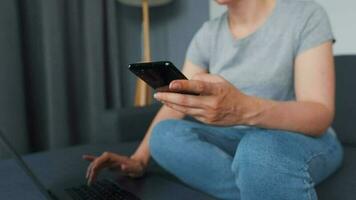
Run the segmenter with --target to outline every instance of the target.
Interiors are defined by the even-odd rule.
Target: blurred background
[[[115,0],[0,0],[0,128],[19,152],[24,153],[60,148],[72,145],[91,143],[102,143],[119,141],[117,120],[121,108],[133,106],[133,102],[135,86],[135,77],[126,69],[129,63],[141,61],[141,30],[142,16],[140,8],[124,5]],[[209,19],[209,1],[203,0],[177,0],[167,5],[151,8],[151,36],[152,60],[170,60],[180,67],[184,61],[186,49],[195,32],[199,29],[203,22]],[[0,155],[3,156],[7,153],[1,150]],[[135,123],[131,126],[140,126]]]
[[[0,0],[0,128],[19,152],[24,153],[54,149],[80,144],[117,142],[121,140],[118,122],[121,109],[133,106],[136,80],[127,69],[127,64],[142,61],[142,14],[140,8],[124,5],[115,0]],[[151,8],[151,40],[152,60],[170,60],[179,67],[183,64],[186,50],[190,41],[203,22],[224,12],[224,8],[219,6],[212,0],[175,0],[171,3],[163,6]],[[328,10],[337,40],[335,54],[356,54],[355,44],[351,42],[356,34],[356,27],[351,25],[356,18],[355,1],[349,0],[338,1],[330,0],[317,0]],[[6,151],[0,150],[0,157],[6,155]],[[139,126],[139,124],[130,124],[130,126]]]

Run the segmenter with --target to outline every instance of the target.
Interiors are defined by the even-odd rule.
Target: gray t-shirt
[[[233,36],[229,29],[228,18],[226,13],[219,17],[205,23],[197,33],[191,42],[187,52],[186,59],[199,66],[207,70],[212,74],[218,74],[228,80],[236,87],[246,94],[269,99],[286,101],[295,99],[294,84],[294,61],[297,56],[307,50],[323,43],[334,39],[327,14],[321,6],[312,0],[276,0],[276,6],[264,24],[255,32],[244,38],[236,40]]]

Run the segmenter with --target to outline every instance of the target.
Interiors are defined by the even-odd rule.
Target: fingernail
[[[173,82],[170,87],[172,89],[180,89],[180,84],[175,82]]]
[[[159,94],[157,93],[155,93],[154,96],[155,99],[159,98]]]

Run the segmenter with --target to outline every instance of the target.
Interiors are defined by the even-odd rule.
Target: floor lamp
[[[151,60],[150,37],[150,26],[149,11],[149,7],[156,6],[161,6],[167,4],[171,2],[171,0],[117,0],[120,2],[127,5],[139,7],[142,7],[142,13],[143,19],[142,23],[143,39],[143,61],[146,62],[150,62]],[[152,103],[152,97],[150,88],[146,85],[146,83],[139,79],[137,79],[135,95],[135,106],[144,106],[148,105]]]

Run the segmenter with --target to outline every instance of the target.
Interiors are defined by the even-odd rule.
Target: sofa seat
[[[356,147],[348,145],[344,145],[344,158],[342,166],[332,175],[316,187],[318,196],[318,199],[323,200],[356,200],[356,177]],[[160,167],[153,160],[148,168],[148,172],[151,173],[159,174],[173,181],[180,181]],[[123,145],[128,148],[128,152],[132,152],[137,147],[139,143],[135,142],[134,143],[130,143]]]
[[[343,163],[339,170],[328,178],[323,182],[317,186],[317,190],[318,196],[320,200],[356,200],[356,146],[344,145],[344,158]]]

